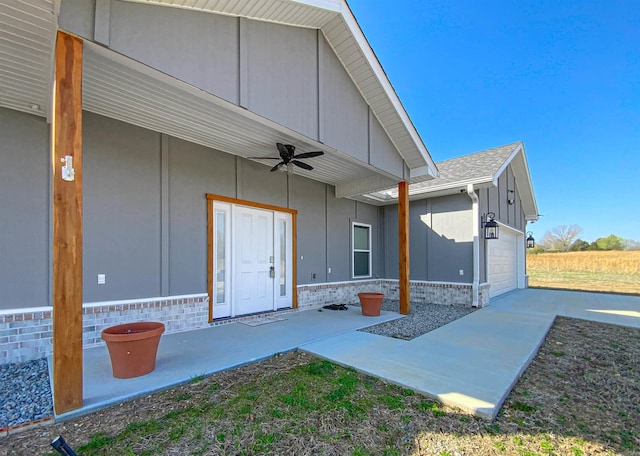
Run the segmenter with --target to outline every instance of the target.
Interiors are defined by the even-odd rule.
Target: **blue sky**
[[[348,0],[349,5],[432,156],[436,162],[520,140],[524,143],[541,219],[528,227],[538,240],[554,226],[577,224],[584,228],[580,238],[589,241],[612,234],[640,241],[640,0],[554,1],[384,0]]]

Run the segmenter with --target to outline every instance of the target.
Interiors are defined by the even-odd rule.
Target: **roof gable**
[[[521,141],[435,163],[440,175],[434,179],[426,180],[422,177],[412,178],[410,183],[409,192],[410,199],[423,199],[455,194],[466,190],[467,185],[471,184],[476,189],[491,187],[497,186],[498,179],[508,166],[512,167],[526,220],[533,221],[538,220],[538,211],[531,181],[523,143]],[[395,204],[397,197],[397,189],[391,188],[383,191],[367,195],[367,200],[385,204]]]
[[[283,24],[293,26],[320,29],[369,106],[409,168],[414,170],[413,175],[419,174],[428,179],[437,175],[437,169],[425,145],[410,119],[347,4],[345,0],[271,0],[267,3],[263,0],[245,0],[233,2],[226,0],[211,0],[204,3],[200,0],[183,0],[178,4],[173,0],[125,0],[132,2],[157,5],[240,17]]]

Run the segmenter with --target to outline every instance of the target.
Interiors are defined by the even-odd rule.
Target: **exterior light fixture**
[[[535,240],[531,231],[529,231],[528,233],[527,231],[526,246],[526,247],[531,249],[534,248],[535,248]]]
[[[484,235],[485,239],[499,239],[499,227],[495,219],[495,213],[489,212],[483,217],[482,224],[484,228]]]
[[[293,164],[291,163],[286,163],[288,164],[282,163],[278,165],[278,171],[289,174],[289,175],[293,174]]]

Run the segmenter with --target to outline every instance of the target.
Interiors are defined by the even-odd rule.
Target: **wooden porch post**
[[[82,40],[58,30],[55,51],[55,68],[52,122],[52,177],[53,181],[52,210],[53,231],[52,286],[53,320],[53,392],[55,413],[59,414],[80,408],[83,404],[82,363],[82,154],[82,106],[81,93],[82,71]],[[62,168],[66,165],[67,172]]]
[[[399,245],[399,280],[400,302],[400,314],[410,314],[410,273],[409,250],[409,210],[408,183],[405,181],[398,183],[398,223]]]

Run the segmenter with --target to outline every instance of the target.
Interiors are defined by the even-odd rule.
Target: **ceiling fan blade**
[[[277,171],[278,170],[280,166],[284,164],[284,162],[281,162],[279,163],[273,167],[272,167],[270,171],[273,172]]]
[[[248,159],[276,159],[281,160],[281,157],[245,157]]]
[[[293,156],[293,158],[310,158],[320,156],[324,154],[324,152],[322,151],[312,151],[314,152],[309,152],[303,153],[296,155]]]
[[[292,160],[291,162],[297,166],[307,170],[311,170],[314,168],[306,163],[296,160]]]
[[[295,146],[286,144],[278,143],[276,145],[282,159],[285,160],[290,159],[293,157],[295,150]]]

